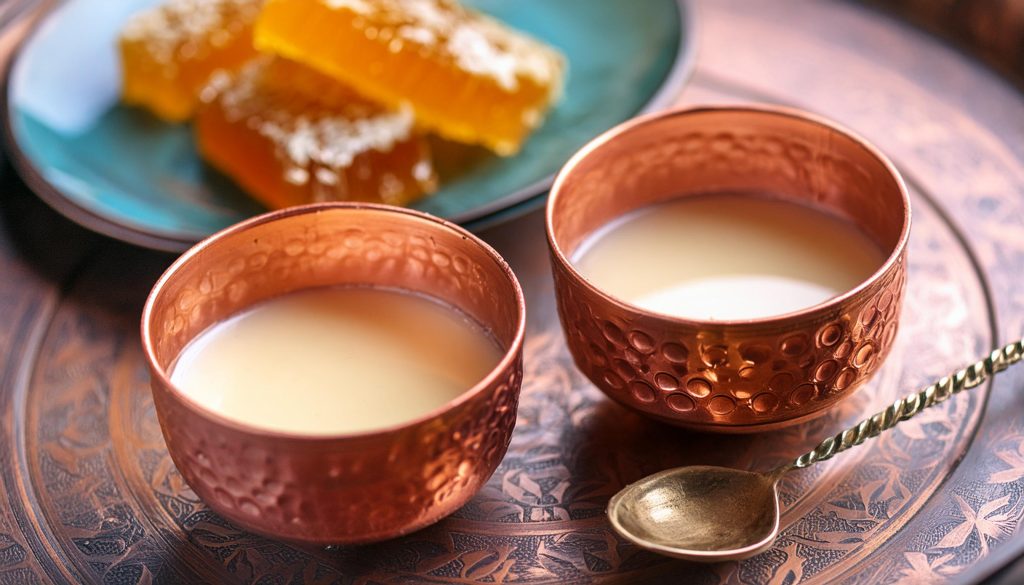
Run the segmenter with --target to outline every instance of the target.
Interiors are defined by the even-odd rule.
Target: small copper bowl
[[[373,204],[322,203],[274,212],[237,224],[196,245],[175,262],[155,284],[142,315],[142,341],[150,369],[155,406],[170,456],[188,484],[214,511],[249,530],[285,540],[322,544],[364,543],[394,537],[431,524],[462,506],[489,478],[505,454],[515,422],[521,380],[525,309],[521,288],[506,262],[489,246],[458,226],[418,212]],[[231,421],[198,405],[171,384],[167,370],[183,347],[206,328],[260,301],[301,289],[343,284],[379,285],[426,293],[460,309],[488,328],[505,349],[504,357],[483,381],[442,407],[418,419],[383,430],[335,436],[305,436],[271,431]]]
[[[892,164],[869,143],[826,120],[794,110],[772,107],[703,107],[665,112],[629,121],[595,139],[572,158],[557,176],[547,206],[547,226],[560,317],[575,363],[590,380],[613,399],[648,416],[680,426],[709,431],[740,433],[773,429],[817,417],[868,379],[886,358],[897,330],[906,274],[905,255],[910,225],[910,205],[905,185]],[[869,279],[839,297],[805,310],[764,319],[709,322],[676,318],[637,308],[597,289],[575,269],[570,259],[585,238],[610,221],[639,208],[670,199],[713,192],[762,193],[810,203],[860,226],[889,256]]]

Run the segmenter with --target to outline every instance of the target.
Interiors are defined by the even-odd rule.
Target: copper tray
[[[683,101],[777,101],[822,113],[858,130],[892,156],[914,189],[915,217],[904,324],[889,360],[873,382],[830,416],[794,429],[751,437],[700,435],[654,424],[611,404],[573,369],[557,326],[540,216],[535,213],[485,233],[513,265],[525,285],[530,316],[524,393],[516,432],[508,455],[485,489],[456,515],[417,534],[371,547],[300,549],[244,533],[208,511],[182,481],[167,456],[155,419],[137,333],[138,313],[149,285],[172,258],[87,234],[51,213],[8,174],[0,185],[0,402],[0,583],[70,582],[453,583],[627,582],[878,583],[979,577],[983,557],[1016,545],[1024,507],[1024,380],[1019,370],[927,413],[852,452],[790,477],[783,485],[785,531],[773,550],[745,562],[702,567],[652,556],[615,538],[602,513],[608,497],[625,483],[672,465],[696,462],[763,468],[812,447],[818,439],[1024,329],[1024,98],[993,73],[934,39],[854,4],[811,2],[716,0],[700,5],[701,53],[697,74]]]

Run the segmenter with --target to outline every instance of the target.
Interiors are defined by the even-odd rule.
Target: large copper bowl
[[[547,207],[547,226],[560,316],[571,353],[579,369],[611,398],[650,417],[681,426],[717,432],[754,432],[792,424],[818,416],[870,378],[886,358],[897,330],[906,274],[905,252],[910,230],[910,205],[905,186],[893,165],[866,141],[824,119],[778,107],[702,107],[665,112],[630,121],[595,139],[572,158],[556,178]],[[609,221],[642,207],[673,198],[714,192],[763,193],[811,204],[859,225],[886,253],[887,259],[866,282],[832,300],[798,312],[757,320],[706,322],[672,317],[637,308],[596,288],[575,269],[571,259],[581,242]]]
[[[360,543],[386,539],[421,528],[457,510],[484,484],[504,456],[515,422],[521,378],[525,307],[520,286],[507,264],[492,248],[458,226],[417,212],[379,205],[328,203],[277,211],[233,226],[196,245],[173,264],[154,286],[142,316],[142,341],[150,368],[155,406],[170,455],[186,481],[207,504],[224,517],[252,531],[287,540],[324,544]],[[182,348],[205,328],[265,299],[305,288],[344,284],[379,285],[426,293],[461,309],[490,330],[506,350],[502,360],[484,380],[448,404],[414,421],[377,431],[335,436],[308,436],[269,431],[233,422],[198,405],[171,384],[167,371]]]

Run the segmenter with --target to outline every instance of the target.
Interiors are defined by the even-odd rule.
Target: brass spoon
[[[877,435],[964,390],[976,387],[989,377],[1024,359],[1024,339],[994,351],[987,357],[895,402],[882,411],[854,426],[822,441],[815,449],[767,473],[758,473],[713,466],[691,466],[675,468],[649,476],[622,489],[610,500],[607,512],[613,528],[623,537],[646,549],[669,556],[693,561],[712,562],[743,559],[756,555],[770,548],[778,535],[780,524],[777,484],[788,471],[803,468],[828,459]]]

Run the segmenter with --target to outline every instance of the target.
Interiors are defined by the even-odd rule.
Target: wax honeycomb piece
[[[252,27],[262,5],[262,0],[170,0],[164,4],[132,16],[122,30],[119,43],[123,70],[122,99],[127,103],[144,106],[161,118],[170,121],[182,121],[191,117],[198,103],[198,94],[215,71],[236,69],[256,55],[252,42]]]
[[[391,109],[370,102],[339,82],[306,67],[279,58],[260,57],[232,76],[218,73],[203,94],[204,103],[196,118],[196,136],[201,153],[208,162],[233,178],[254,197],[273,209],[318,201],[353,200],[403,205],[437,188],[426,139],[415,131],[412,113],[406,108]]]
[[[453,0],[268,0],[255,28],[255,44],[259,50],[276,53],[318,69],[353,86],[360,93],[391,106],[410,104],[420,124],[452,140],[482,144],[502,155],[515,154],[530,131],[540,123],[548,107],[560,95],[564,60],[557,51],[523,34],[511,30],[489,18],[466,9]]]

